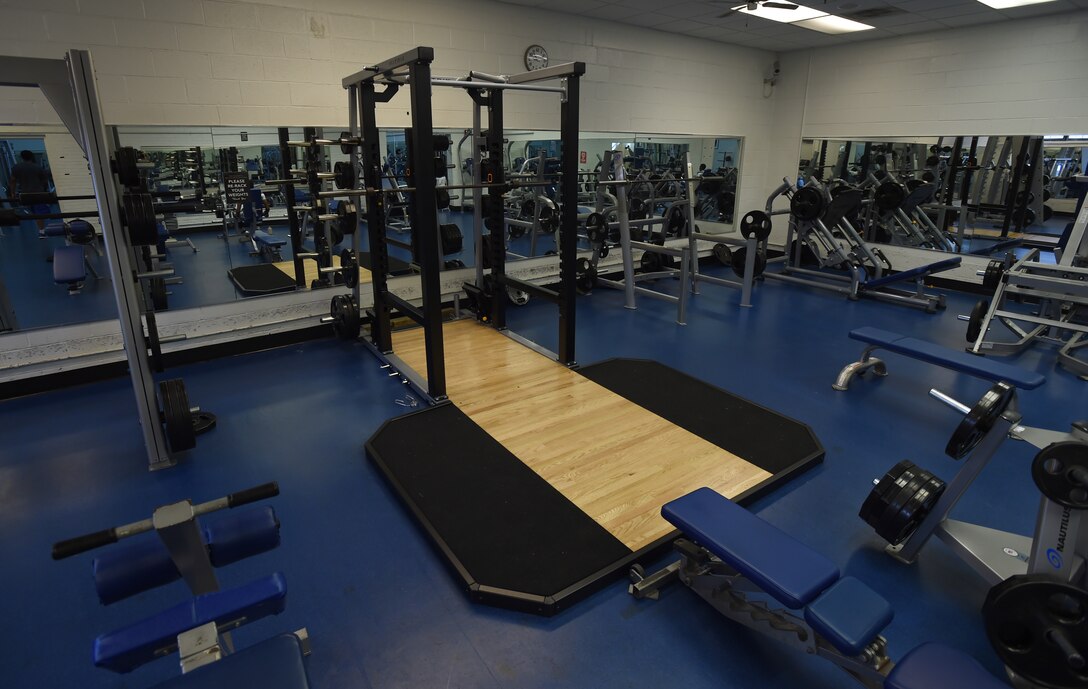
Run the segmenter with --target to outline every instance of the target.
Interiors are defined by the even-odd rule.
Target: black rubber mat
[[[388,258],[390,275],[400,275],[412,272],[411,266],[406,262],[391,256]],[[361,267],[370,270],[371,264],[371,256],[369,252],[360,252],[358,262]]]
[[[822,458],[824,450],[806,425],[652,360],[612,359],[581,368],[579,372],[586,377],[661,417],[773,474],[789,471],[794,464]]]
[[[519,593],[547,606],[549,598],[632,553],[629,549],[495,440],[453,404],[444,404],[390,420],[366,444],[368,456],[377,463],[464,579],[467,586],[477,592],[480,587]]]
[[[255,265],[235,267],[228,270],[228,275],[241,292],[245,294],[267,294],[290,291],[295,288],[295,280],[275,266],[269,263]]]
[[[675,533],[634,553],[516,457],[453,404],[447,403],[389,420],[366,443],[366,451],[425,530],[475,600],[546,615],[554,614],[626,572],[630,565],[669,546]],[[823,448],[807,426],[655,362],[617,359],[586,367],[582,372],[592,380],[639,405],[772,473],[772,477],[733,499],[742,505],[775,488],[823,459]]]

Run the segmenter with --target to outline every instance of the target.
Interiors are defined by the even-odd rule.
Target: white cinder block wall
[[[485,0],[400,0],[384,3],[355,0],[269,0],[246,2],[199,0],[0,0],[0,54],[58,58],[66,48],[89,48],[97,73],[108,124],[340,126],[346,119],[345,95],[338,82],[347,74],[421,44],[436,48],[435,74],[458,75],[472,69],[495,73],[521,72],[524,49],[533,42],[546,46],[554,63],[575,60],[588,63],[582,91],[581,128],[588,131],[667,133],[746,137],[739,194],[741,208],[755,205],[769,182],[764,178],[773,102],[762,95],[762,73],[774,57],[767,52]],[[508,97],[506,123],[511,128],[558,129],[558,98],[535,94]],[[470,99],[458,89],[436,89],[434,97],[435,126],[460,128],[471,125]],[[56,122],[55,117],[38,103],[7,99],[9,89],[0,89],[0,122]],[[380,126],[406,125],[406,94],[383,108]]]

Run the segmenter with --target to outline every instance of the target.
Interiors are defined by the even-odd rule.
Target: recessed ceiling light
[[[747,5],[742,5],[732,8],[743,13],[766,19],[784,23],[792,23],[803,20],[826,16],[826,12],[799,5],[796,9],[790,10],[766,6],[761,4],[754,10],[750,10]]]
[[[1055,0],[978,0],[983,4],[995,9],[1005,9],[1051,2]]]
[[[842,34],[846,33],[870,30],[876,27],[834,15],[827,15],[802,21],[792,22],[794,25],[828,34]]]

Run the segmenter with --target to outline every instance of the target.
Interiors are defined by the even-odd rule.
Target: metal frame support
[[[293,175],[287,172],[294,167],[293,163],[294,149],[288,145],[289,138],[289,129],[280,127],[278,131],[278,138],[282,172],[282,176],[286,181],[283,188],[285,206],[287,211],[295,277],[296,287],[301,288],[305,287],[305,274],[302,255],[302,242],[301,229],[295,209],[295,201]]]
[[[562,203],[559,234],[560,253],[559,318],[558,358],[560,363],[569,366],[576,365],[575,351],[576,303],[577,290],[576,285],[577,236],[578,221],[577,212],[578,169],[577,161],[579,126],[580,78],[584,71],[584,66],[577,62],[574,72],[566,77],[566,92],[561,103],[561,143],[562,147],[561,170],[561,195]]]

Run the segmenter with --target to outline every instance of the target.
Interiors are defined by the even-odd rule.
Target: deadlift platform
[[[705,485],[743,504],[767,493],[823,459],[824,449],[808,426],[651,360],[612,359],[573,371],[491,328],[466,319],[443,325],[448,402],[389,420],[366,442],[366,451],[435,544],[475,601],[551,616],[627,571],[630,565],[668,547],[677,534],[660,515],[660,505]],[[422,328],[394,333],[394,348],[401,360],[416,371],[426,371]]]

